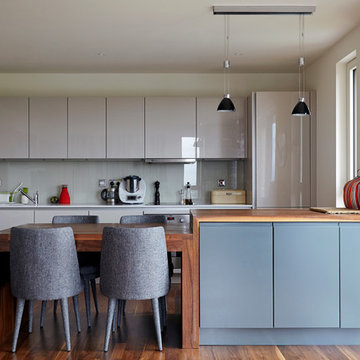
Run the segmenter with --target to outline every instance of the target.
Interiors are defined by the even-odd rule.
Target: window
[[[347,91],[347,156],[347,176],[349,180],[357,176],[357,171],[359,167],[357,160],[357,153],[358,149],[357,142],[357,133],[358,129],[357,125],[357,121],[356,82],[356,58],[351,61],[347,63],[346,69],[347,73],[347,85],[346,83]]]

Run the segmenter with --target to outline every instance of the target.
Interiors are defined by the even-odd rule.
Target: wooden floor
[[[98,290],[100,310],[98,315],[92,310],[93,327],[87,330],[83,297],[80,298],[82,331],[79,335],[76,330],[74,316],[71,305],[70,310],[72,352],[66,353],[60,308],[55,316],[52,310],[52,303],[48,306],[44,328],[39,329],[40,302],[35,305],[33,334],[28,334],[24,321],[19,338],[18,347],[16,354],[10,353],[11,347],[12,333],[0,348],[0,360],[5,359],[49,360],[54,359],[58,360],[127,359],[155,359],[168,360],[175,359],[194,360],[198,359],[215,360],[231,360],[235,359],[256,360],[351,360],[360,359],[360,346],[202,346],[198,349],[194,350],[181,349],[180,305],[180,285],[173,285],[168,298],[168,307],[169,315],[167,328],[163,335],[164,351],[158,352],[150,302],[128,302],[126,314],[122,321],[120,329],[112,336],[108,353],[103,353],[104,331],[106,316],[107,301]]]

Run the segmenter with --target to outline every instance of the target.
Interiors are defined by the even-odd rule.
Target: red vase
[[[353,179],[347,182],[344,187],[344,203],[346,208],[353,209],[360,209],[360,176],[358,176]]]
[[[67,189],[67,185],[62,185],[62,190],[60,196],[59,203],[62,204],[70,204],[70,197]]]

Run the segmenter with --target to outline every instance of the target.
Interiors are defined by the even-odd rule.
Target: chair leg
[[[118,302],[118,306],[117,319],[117,327],[120,328],[121,318],[123,312],[123,308],[126,301],[127,300],[120,300],[119,298]]]
[[[42,301],[41,311],[40,322],[40,328],[43,328],[44,324],[44,320],[46,312],[46,309],[47,301]]]
[[[96,313],[100,312],[98,310],[98,303],[97,299],[96,284],[95,279],[92,279],[91,281],[90,279],[91,285],[93,296],[96,312]]]
[[[79,304],[78,295],[74,295],[76,296],[73,296],[73,303],[76,320],[76,322],[78,333],[82,332],[81,331],[81,326],[80,319],[79,308]]]
[[[104,352],[107,352],[109,347],[110,336],[114,317],[117,300],[113,298],[109,298],[108,303],[107,321],[106,328],[105,338],[104,347]]]
[[[164,329],[167,325],[167,312],[166,297],[164,296],[162,297],[160,297],[159,300],[160,315],[161,327],[162,331],[164,331]]]
[[[69,315],[68,306],[68,302],[67,298],[62,298],[61,301],[61,308],[63,320],[63,324],[65,333],[66,343],[67,351],[70,352],[71,350],[70,334]]]
[[[119,300],[116,300],[114,312],[114,315],[112,323],[112,332],[115,332],[116,330],[116,315],[118,312],[119,304]]]
[[[163,326],[166,327],[167,325],[167,302],[166,297],[165,295],[162,299],[163,303],[163,309],[162,307],[163,315]]]
[[[153,313],[154,321],[156,332],[157,339],[159,350],[161,351],[163,350],[162,345],[161,331],[160,318],[159,303],[159,299],[157,298],[151,300],[152,302]]]
[[[54,300],[53,311],[55,314],[57,311],[58,300]]]
[[[28,306],[29,316],[28,314],[29,318],[29,333],[32,333],[33,323],[33,300],[29,300]]]
[[[17,299],[16,309],[15,322],[13,338],[12,351],[13,353],[16,352],[16,349],[18,338],[21,322],[24,308],[25,300],[23,299]]]
[[[91,327],[91,323],[90,306],[90,296],[89,281],[84,279],[83,283],[84,285],[84,293],[85,299],[86,311],[87,321],[88,327]]]
[[[123,302],[123,313],[125,316],[126,308],[126,300],[122,300]]]

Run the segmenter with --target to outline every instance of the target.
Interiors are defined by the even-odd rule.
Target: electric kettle
[[[105,201],[106,201],[108,205],[115,205],[115,201],[116,187],[114,183],[115,182],[110,182],[110,187],[107,189],[102,190],[101,194],[101,198]]]

